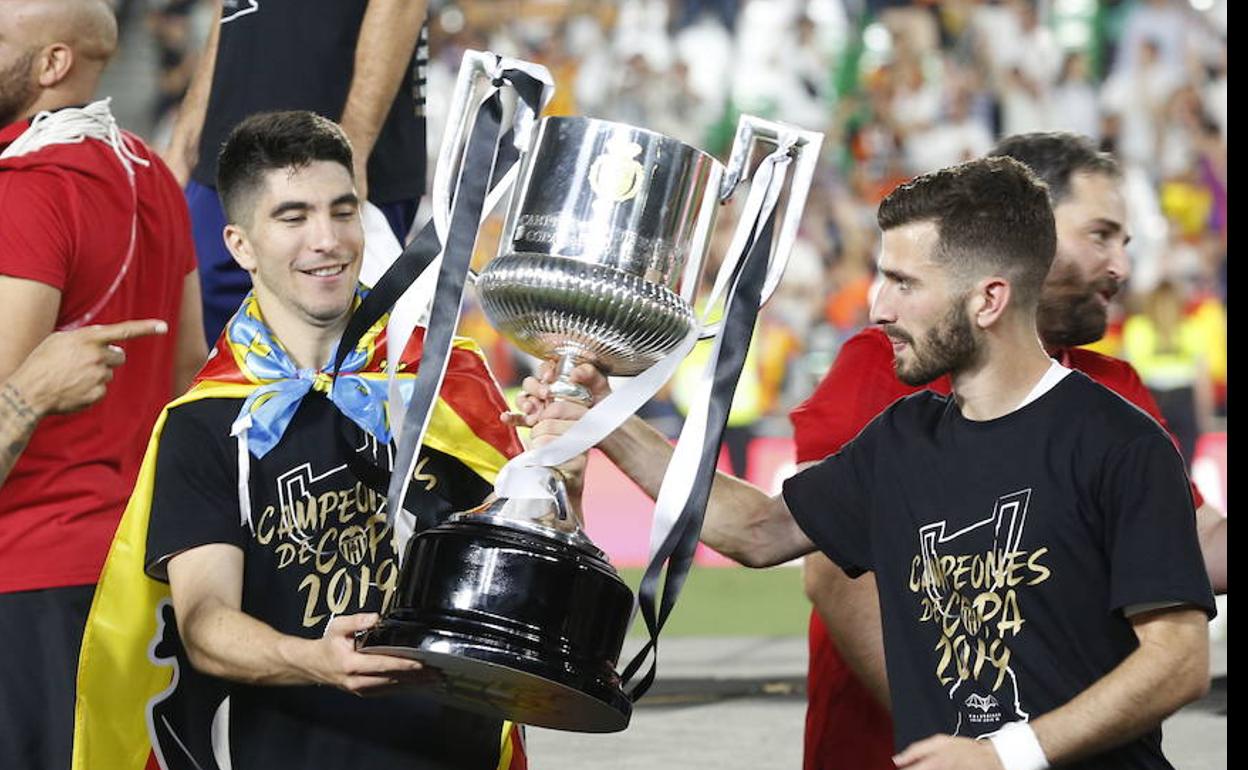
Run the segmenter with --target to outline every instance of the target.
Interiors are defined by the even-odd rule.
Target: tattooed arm
[[[158,320],[125,321],[114,325],[85,327],[74,331],[55,333],[45,338],[0,386],[0,484],[4,482],[40,421],[45,415],[73,412],[91,405],[105,395],[107,383],[112,379],[112,369],[124,363],[125,353],[112,343],[150,334],[164,334],[167,330],[166,323]]]

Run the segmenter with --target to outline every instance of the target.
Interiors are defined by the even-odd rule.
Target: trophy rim
[[[723,163],[712,154],[702,149],[670,135],[661,132],[627,123],[599,118],[586,116],[550,115],[541,118],[539,122],[539,130],[548,122],[577,123],[587,123],[631,131],[681,146],[715,164],[723,168]]]
[[[539,522],[513,518],[487,512],[494,510],[503,498],[491,502],[472,510],[459,512],[449,516],[446,523],[489,525],[515,530],[551,539],[576,549],[587,555],[598,559],[610,565],[607,555],[588,536],[579,526],[572,532],[568,532],[543,525]]]

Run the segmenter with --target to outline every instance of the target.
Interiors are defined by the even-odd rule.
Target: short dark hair
[[[254,114],[241,122],[232,132],[220,151],[218,162],[217,187],[227,221],[235,224],[249,222],[250,214],[247,198],[258,189],[266,172],[279,169],[298,169],[317,161],[337,162],[353,173],[353,157],[351,145],[342,129],[334,122],[309,111],[280,111]]]
[[[952,267],[961,278],[977,278],[989,271],[999,271],[1010,280],[1018,302],[1034,307],[1056,251],[1056,228],[1046,186],[1022,164],[1010,158],[995,157],[970,161],[915,178],[891,192],[880,205],[876,218],[883,232],[912,223],[930,221],[936,224],[939,238],[933,258]]]
[[[1048,185],[1051,201],[1054,207],[1069,197],[1072,177],[1079,172],[1103,174],[1115,178],[1121,178],[1121,168],[1113,156],[1098,150],[1092,140],[1082,135],[1068,132],[1037,132],[1010,136],[1002,139],[988,155],[1010,157],[1022,163]]]

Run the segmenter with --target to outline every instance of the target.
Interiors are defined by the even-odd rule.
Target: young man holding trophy
[[[517,727],[435,702],[415,692],[388,693],[428,674],[410,658],[357,652],[356,635],[373,624],[398,583],[398,560],[382,492],[360,480],[389,470],[385,318],[348,352],[334,378],[333,356],[348,322],[367,293],[357,282],[364,245],[350,146],[339,126],[310,112],[261,113],[239,124],[220,154],[219,187],[228,221],[224,242],[256,287],[226,328],[190,391],[168,407],[157,424],[140,479],[110,557],[84,645],[76,761],[80,767],[127,767],[147,756],[144,739],[166,767],[424,768],[454,770],[525,767]],[[498,421],[506,405],[475,344],[459,338],[404,508],[439,516],[479,504],[490,492],[493,473],[520,448],[515,432]],[[152,666],[132,651],[110,662],[135,672],[119,674],[139,702],[102,685],[113,672],[99,670],[120,642],[118,628],[134,629],[139,650],[150,644]],[[419,356],[424,335],[416,333],[402,355],[409,365]],[[159,689],[166,685],[144,708],[143,688]],[[414,375],[404,370],[397,379],[409,388]]]
[[[1109,391],[1049,358],[1036,334],[1039,293],[1055,254],[1055,225],[1045,188],[1020,163],[993,157],[923,176],[895,191],[880,207],[882,286],[871,315],[890,338],[898,377],[915,385],[949,374],[952,396],[923,392],[892,405],[839,453],[791,478],[777,497],[721,473],[712,486],[701,540],[750,567],[770,566],[819,549],[851,574],[874,572],[879,586],[888,672],[896,724],[894,761],[902,768],[1170,767],[1160,752],[1160,721],[1207,688],[1208,664],[1205,619],[1214,607],[1196,536],[1193,505],[1180,458],[1162,429]],[[634,417],[598,446],[648,493],[657,494],[671,450],[663,438]],[[551,400],[548,384],[530,378],[520,404],[536,436],[562,434],[585,409],[577,403]],[[605,377],[582,365],[571,376],[600,400],[608,395]]]

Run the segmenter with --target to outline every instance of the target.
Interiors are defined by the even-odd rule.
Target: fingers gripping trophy
[[[474,279],[479,301],[490,322],[519,349],[556,363],[558,396],[588,402],[590,395],[570,379],[571,370],[586,361],[609,375],[632,376],[562,437],[513,459],[499,474],[493,501],[416,532],[407,545],[398,589],[381,622],[360,639],[361,650],[416,657],[434,672],[430,694],[467,709],[526,724],[566,730],[609,732],[627,727],[633,703],[616,668],[635,605],[632,593],[580,526],[556,467],[598,443],[658,391],[699,338],[716,338],[716,348],[743,359],[759,304],[775,290],[792,247],[823,136],[744,115],[727,166],[699,149],[640,127],[582,117],[549,117],[536,121],[519,160],[498,255]],[[497,56],[467,53],[440,159],[433,200],[452,205],[463,189],[452,189],[449,179],[464,180],[465,134],[479,99],[474,90],[496,84]],[[699,456],[718,454],[718,435],[687,428],[678,449],[655,515],[653,568],[673,552],[662,548],[678,527],[685,542],[698,533],[680,517]],[[704,322],[693,309],[716,213],[749,182],[741,218],[706,304],[728,306],[724,326]],[[756,287],[745,303],[735,296],[753,260]],[[728,340],[734,305],[747,311],[747,322]]]

